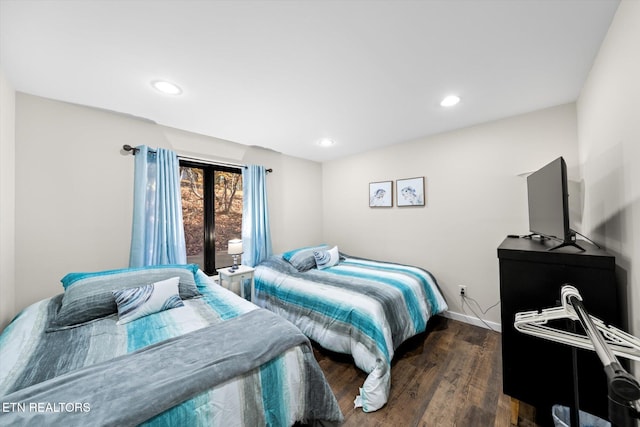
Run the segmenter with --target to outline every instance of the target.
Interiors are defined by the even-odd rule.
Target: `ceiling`
[[[575,101],[618,6],[618,0],[579,0],[311,1],[136,1],[61,1],[0,0],[0,66],[16,91],[111,110],[155,121],[159,124],[321,162],[335,158],[514,115]],[[182,86],[182,95],[160,95],[149,83],[162,78]],[[453,108],[440,107],[439,100],[453,92],[463,99]],[[316,143],[327,136],[336,143],[325,149]]]

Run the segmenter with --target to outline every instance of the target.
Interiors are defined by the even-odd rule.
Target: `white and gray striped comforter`
[[[255,303],[284,317],[300,328],[303,333],[326,349],[352,355],[357,366],[369,374],[355,401],[356,406],[361,406],[365,412],[375,411],[383,406],[388,399],[390,384],[390,365],[397,347],[408,338],[425,331],[428,318],[449,309],[432,275],[421,268],[345,256],[337,266],[321,270],[315,268],[301,273],[279,255],[274,255],[256,267],[255,278]]]
[[[257,307],[210,281],[202,272],[198,272],[196,280],[203,298],[184,300],[185,306],[154,314],[123,325],[116,325],[116,316],[110,316],[77,328],[48,333],[44,331],[59,306],[60,296],[38,302],[24,310],[0,335],[0,401],[3,409],[0,413],[0,425],[4,425],[3,418],[17,418],[13,411],[37,411],[39,414],[30,414],[25,425],[47,425],[47,413],[58,416],[53,410],[72,410],[85,412],[82,425],[104,425],[97,419],[92,419],[91,408],[108,402],[40,402],[42,406],[20,406],[21,402],[10,402],[10,396],[29,395],[23,392],[58,377],[62,378],[108,362],[113,359],[186,334],[233,319],[238,319]],[[342,419],[337,403],[308,345],[299,345],[289,349],[273,360],[198,394],[146,421],[142,425],[185,426],[197,425],[220,426],[292,426],[296,421],[337,425]],[[127,381],[139,381],[141,386],[149,387],[148,378],[137,378],[133,375]],[[112,410],[125,412],[136,405],[118,405]],[[158,356],[158,369],[170,362]],[[152,395],[171,391],[161,385]],[[120,390],[116,389],[103,394],[116,396]],[[221,337],[223,343],[229,340]],[[237,334],[244,335],[240,329]]]

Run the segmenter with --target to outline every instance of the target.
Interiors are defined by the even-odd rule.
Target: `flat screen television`
[[[538,235],[545,239],[553,239],[559,241],[558,245],[548,249],[552,250],[566,246],[573,246],[585,250],[575,243],[575,233],[570,229],[569,220],[569,200],[566,163],[563,158],[559,157],[528,176],[527,181],[529,220],[529,229],[533,235]]]

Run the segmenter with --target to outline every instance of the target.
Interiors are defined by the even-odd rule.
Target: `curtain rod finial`
[[[139,150],[140,149],[131,146],[127,144],[124,144],[122,148],[126,151],[131,152],[134,156]]]

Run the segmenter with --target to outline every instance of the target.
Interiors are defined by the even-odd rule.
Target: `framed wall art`
[[[425,206],[425,192],[424,177],[415,177],[417,178],[400,179],[396,181],[397,207],[407,206]]]
[[[369,207],[392,207],[393,201],[393,190],[392,181],[384,181],[380,182],[373,182],[369,184]]]

